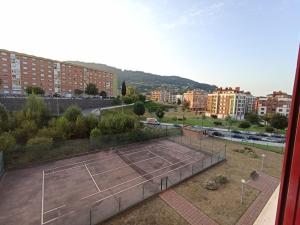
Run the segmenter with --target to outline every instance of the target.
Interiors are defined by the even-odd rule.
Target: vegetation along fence
[[[14,149],[10,151],[5,152],[5,163],[8,168],[21,168],[25,166],[30,166],[36,163],[44,163],[44,162],[56,160],[73,157],[78,155],[91,153],[108,149],[111,147],[115,147],[132,143],[145,141],[157,138],[170,137],[175,137],[181,135],[181,128],[173,128],[164,126],[162,127],[146,127],[129,132],[117,134],[107,135],[100,135],[96,137],[91,137],[90,139],[68,140],[54,143],[50,145],[46,144],[39,144],[31,146],[18,146]]]

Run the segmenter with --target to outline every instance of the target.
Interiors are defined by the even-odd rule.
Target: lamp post
[[[243,200],[244,190],[244,184],[246,183],[245,179],[241,179],[241,196],[240,203],[243,204]]]
[[[261,167],[261,171],[263,171],[264,163],[264,158],[267,156],[264,154],[260,155],[262,156]]]

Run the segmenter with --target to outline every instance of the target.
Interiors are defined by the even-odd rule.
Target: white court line
[[[41,205],[42,203],[41,210],[41,225],[45,224],[44,223],[43,218],[44,212],[43,214],[44,208],[44,171],[43,169],[42,178],[42,198]]]
[[[98,200],[92,203],[94,204],[102,201],[109,198],[114,197],[114,196],[131,189],[147,182],[156,178],[163,176],[181,168],[187,166],[196,162],[200,161],[202,160],[199,160],[191,162],[190,163],[179,167],[162,174],[159,175],[148,180],[146,180],[137,184],[133,186],[131,186],[120,191],[105,197]],[[60,218],[65,216],[77,212],[75,211],[74,210],[59,216],[50,220],[45,222],[44,224],[46,224],[50,222],[54,221]]]
[[[50,169],[47,171],[52,170],[59,168],[62,168],[67,166],[80,164],[81,165],[70,167],[68,168],[55,171],[46,173],[45,175],[49,175],[61,172],[68,170],[77,168],[85,165],[80,163],[92,161],[94,161],[90,163],[86,163],[86,165],[89,165],[98,163],[104,161],[108,161],[115,158],[120,158],[118,157],[120,156],[116,155],[115,156],[103,158],[96,159],[92,159],[78,162],[77,163],[71,164],[64,166],[58,167],[51,169]],[[129,155],[134,154],[140,152],[146,151],[147,150],[143,150],[139,151],[133,152],[126,154],[121,154],[124,155]],[[117,153],[113,153],[115,154]]]
[[[86,169],[88,172],[91,178],[98,190],[98,192],[102,192],[101,191],[94,179],[89,170],[86,164],[85,165]]]
[[[153,157],[142,160],[129,164],[125,165],[126,166],[117,167],[113,169],[111,169],[98,173],[93,174],[92,176],[96,176],[106,173],[116,170],[124,168],[129,167],[132,165],[137,165],[135,164],[139,163],[149,160],[157,158],[156,156],[154,157]]]
[[[49,210],[44,212],[43,214],[46,214],[58,209],[61,208],[65,207],[67,205],[63,205],[59,206],[55,208],[53,208]]]
[[[170,164],[171,164],[173,163],[164,158],[155,153],[154,153],[150,150],[147,151],[154,155],[163,160]]]
[[[138,176],[134,178],[118,184],[116,185],[103,190],[100,192],[104,192],[117,187],[133,181],[139,178],[143,178],[144,176],[152,174],[159,171],[175,165],[192,159],[192,157],[186,156],[190,158],[170,165],[168,165],[159,169],[153,171],[149,173],[147,173],[142,176]],[[99,193],[99,192],[95,193],[94,193],[90,195],[84,197],[79,200],[83,200],[95,195]]]

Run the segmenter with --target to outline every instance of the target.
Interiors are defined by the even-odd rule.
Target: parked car
[[[260,137],[254,136],[248,136],[249,141],[250,140],[261,141],[262,139]]]
[[[241,132],[236,130],[232,130],[231,133],[240,134]]]
[[[256,135],[264,137],[268,137],[268,135],[264,133],[259,133]]]
[[[180,128],[182,126],[178,124],[173,124],[173,127]]]
[[[160,123],[160,122],[156,120],[158,119],[152,118],[146,118],[146,123],[149,124],[155,125],[159,125]]]
[[[235,134],[231,136],[232,138],[243,139],[245,138],[241,135]]]
[[[224,136],[225,135],[220,132],[215,131],[213,132],[212,133],[213,136],[224,137]]]

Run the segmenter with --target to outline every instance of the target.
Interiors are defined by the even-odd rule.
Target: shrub
[[[7,132],[5,132],[0,135],[0,151],[3,150],[3,151],[7,151],[11,150],[15,147],[16,143],[16,141],[13,135]]]
[[[222,124],[222,122],[220,121],[214,121],[213,123],[217,126],[221,126]]]
[[[255,170],[250,173],[250,177],[253,181],[254,180],[258,179],[259,175]]]
[[[26,86],[25,92],[30,95],[31,94],[42,95],[46,92],[40,87],[36,86],[28,86],[27,88]]]
[[[113,105],[120,105],[122,102],[120,98],[118,97],[116,98],[114,98],[112,102]]]
[[[243,128],[243,129],[251,127],[251,124],[247,121],[243,121],[239,124],[239,128]]]
[[[216,179],[214,179],[217,184],[223,185],[227,183],[228,183],[228,178],[225,176],[221,174],[218,175],[214,178]]]
[[[139,116],[144,115],[145,111],[145,107],[143,102],[136,102],[133,107],[133,110],[135,114]]]
[[[174,115],[171,119],[174,121],[177,121],[177,117],[175,116]]]
[[[122,99],[125,104],[130,104],[134,103],[136,99],[130,96],[124,96]]]
[[[217,190],[219,187],[219,185],[213,180],[210,180],[206,181],[205,185],[205,189],[215,191],[213,190]]]
[[[102,91],[98,94],[104,98],[108,97],[107,96],[107,93],[104,91]]]
[[[34,95],[31,95],[27,98],[26,103],[22,111],[19,116],[22,116],[23,118],[22,120],[26,119],[27,120],[31,120],[35,121],[36,125],[39,127],[41,127],[47,124],[50,118],[50,114],[43,99]]]
[[[36,137],[29,139],[27,142],[27,146],[38,145],[43,144],[52,145],[53,141],[52,138],[44,137]]]
[[[138,97],[138,101],[140,101],[144,103],[146,100],[146,96],[141,94],[139,94]]]
[[[36,136],[39,137],[43,137],[52,138],[53,140],[53,142],[57,142],[61,141],[65,139],[65,134],[61,131],[55,129],[55,127],[45,127],[43,128],[38,131]]]
[[[62,134],[64,139],[68,139],[71,135],[72,131],[74,128],[74,126],[64,117],[59,117],[59,118],[55,120],[54,124],[55,128],[56,131]]]
[[[270,122],[271,126],[277,129],[283,129],[287,128],[288,124],[288,118],[286,116],[279,114],[274,114],[271,118]]]
[[[78,116],[82,114],[80,108],[76,106],[71,106],[67,108],[64,114],[64,116],[67,120],[71,122],[75,122]]]
[[[101,132],[99,128],[95,128],[91,131],[90,136],[91,138],[95,138],[101,136]]]
[[[88,131],[89,131],[86,123],[84,118],[82,117],[84,116],[78,116],[75,123],[75,128],[74,132],[72,136],[76,138],[83,138],[87,137],[88,133]]]
[[[274,132],[274,128],[270,126],[266,126],[265,129],[266,132],[271,132],[269,133]]]
[[[8,112],[5,107],[1,104],[0,105],[0,133],[4,131],[8,130],[9,126],[8,122],[9,118],[9,116]]]
[[[217,119],[217,115],[211,115],[211,118],[216,119]]]
[[[162,108],[158,108],[156,111],[156,116],[161,119],[164,117],[164,110]]]
[[[38,128],[35,122],[36,121],[32,121],[26,120],[22,122],[20,127],[19,127],[13,131],[13,135],[15,136],[17,143],[19,143],[23,144],[27,142],[27,140],[35,136],[38,130]]]
[[[245,119],[252,124],[259,124],[260,120],[261,120],[258,114],[254,113],[248,113],[245,115]]]
[[[100,119],[98,126],[101,131],[102,134],[115,134],[127,132],[140,128],[140,123],[137,117],[131,115],[119,113],[120,114],[110,114]]]
[[[92,130],[97,127],[98,123],[98,120],[96,116],[92,114],[89,114],[86,118],[86,122],[88,129],[89,134],[91,131]]]

